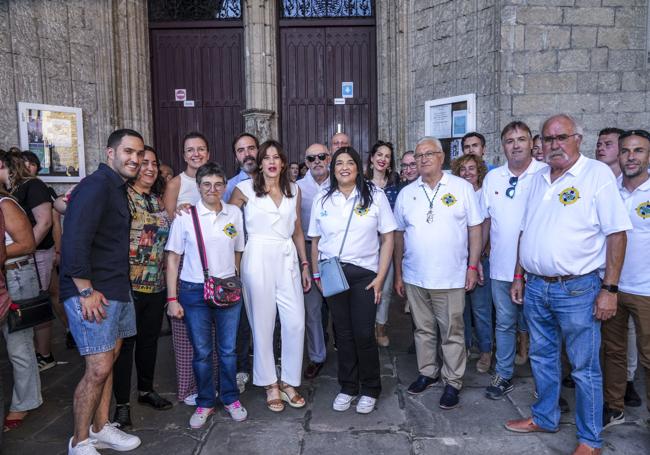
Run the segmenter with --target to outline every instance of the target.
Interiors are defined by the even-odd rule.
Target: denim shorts
[[[117,339],[127,338],[136,334],[136,321],[134,305],[132,301],[124,301],[108,300],[109,305],[104,307],[107,317],[100,322],[90,322],[83,318],[79,296],[74,296],[63,301],[69,324],[69,329],[75,339],[79,352],[82,356],[101,353],[113,350],[116,344]]]

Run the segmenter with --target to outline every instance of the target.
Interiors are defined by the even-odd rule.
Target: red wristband
[[[524,275],[520,274],[514,274],[514,279],[519,279],[523,280],[524,279]]]
[[[173,302],[177,302],[177,297],[168,297],[166,300],[167,303]]]
[[[471,270],[478,271],[478,267],[476,266],[468,265],[468,270]]]

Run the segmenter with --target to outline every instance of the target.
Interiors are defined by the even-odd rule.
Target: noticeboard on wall
[[[20,146],[22,150],[28,150],[36,154],[40,158],[42,168],[38,176],[45,182],[63,183],[78,182],[85,176],[85,161],[82,110],[79,108],[19,102],[18,109],[20,140]]]
[[[456,158],[462,154],[461,139],[466,133],[476,130],[476,94],[471,94],[425,101],[425,135],[435,137],[441,141],[445,155],[444,169],[448,169],[452,160]]]

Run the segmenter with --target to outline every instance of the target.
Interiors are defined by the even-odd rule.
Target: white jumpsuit
[[[297,197],[283,198],[278,208],[269,196],[257,197],[253,189],[253,179],[240,182],[237,186],[247,199],[244,209],[245,226],[248,237],[241,264],[241,273],[246,308],[252,331],[254,349],[253,384],[260,386],[266,386],[277,382],[273,346],[273,336],[277,310],[280,316],[282,348],[281,380],[292,386],[300,386],[303,355],[305,315],[300,269],[297,252],[292,237],[297,217],[296,211]],[[291,183],[292,194],[297,194],[297,186]]]

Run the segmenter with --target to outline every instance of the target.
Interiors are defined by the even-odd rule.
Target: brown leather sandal
[[[274,383],[264,387],[267,393],[267,401],[266,401],[268,409],[273,412],[281,412],[284,410],[285,406],[281,398],[269,398],[269,391],[274,390],[280,390],[280,387],[278,383]],[[279,395],[282,396],[282,391]]]
[[[301,408],[306,405],[306,401],[293,386],[282,382],[280,386],[280,392],[282,400],[286,403],[293,408]]]

